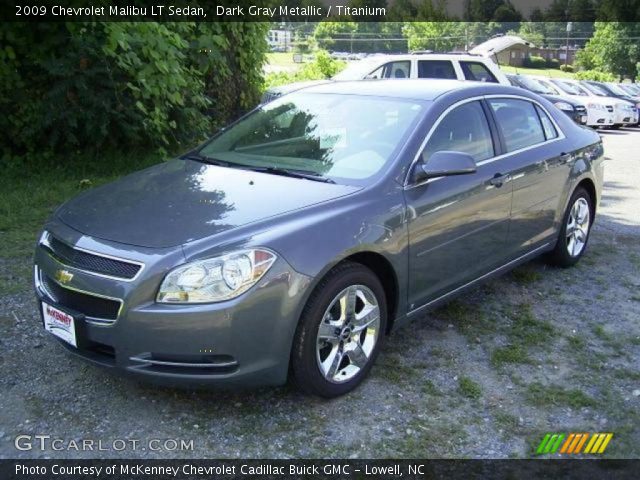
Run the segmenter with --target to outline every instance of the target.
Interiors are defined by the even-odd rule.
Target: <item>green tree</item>
[[[522,22],[519,30],[517,34],[522,38],[532,43],[536,46],[540,47],[545,44],[545,33],[544,24],[539,22]]]
[[[640,60],[640,43],[632,38],[640,36],[640,27],[638,23],[608,22],[596,22],[594,35],[587,44],[584,50],[579,56],[580,65],[586,69],[594,68],[601,71],[613,74],[619,77],[635,78],[637,71],[636,65]]]
[[[3,156],[21,156],[34,153],[33,158],[42,159],[48,152],[85,150],[97,153],[105,149],[158,148],[167,149],[201,140],[214,128],[255,105],[262,87],[262,70],[266,49],[266,23],[118,22],[45,22],[33,24],[10,23],[0,30],[0,107],[3,113],[0,117],[0,144]]]
[[[345,20],[343,21],[324,21],[319,23],[316,28],[314,33],[314,37],[320,49],[338,51],[351,51],[353,47],[352,39],[357,30],[358,26],[355,22]]]
[[[449,51],[464,45],[465,41],[465,37],[464,24],[460,22],[412,22],[404,24],[403,31],[408,41],[408,46],[410,50],[422,50],[426,49],[436,51]]]

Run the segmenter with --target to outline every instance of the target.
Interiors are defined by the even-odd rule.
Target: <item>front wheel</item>
[[[559,266],[566,267],[571,266],[578,262],[586,248],[594,215],[593,214],[593,200],[589,194],[584,188],[580,187],[575,190],[569,202],[568,207],[563,220],[563,225],[560,231],[558,240],[556,245],[550,256],[551,262]]]
[[[310,298],[304,310],[295,336],[292,354],[292,371],[295,382],[304,392],[328,398],[342,395],[356,388],[369,372],[379,351],[387,320],[386,301],[384,290],[378,278],[372,271],[360,264],[348,262],[335,268],[323,279]]]

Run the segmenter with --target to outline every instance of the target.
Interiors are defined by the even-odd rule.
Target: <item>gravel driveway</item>
[[[640,457],[640,169],[640,128],[603,133],[607,158],[605,192],[586,257],[576,268],[562,270],[549,267],[537,260],[481,287],[390,336],[369,380],[353,394],[330,402],[302,396],[289,387],[242,392],[189,392],[157,388],[118,377],[70,357],[42,330],[31,291],[0,297],[0,457],[108,458],[227,457],[363,457],[529,457],[545,432],[614,432],[606,457]],[[55,445],[63,450],[16,451],[13,441],[18,434],[42,434],[63,440]],[[81,439],[101,440],[103,451],[78,451],[72,446]],[[164,451],[152,451],[148,439],[159,439]],[[125,451],[119,451],[123,440],[128,442]],[[182,440],[187,448],[173,448]],[[134,451],[132,440],[140,440]]]

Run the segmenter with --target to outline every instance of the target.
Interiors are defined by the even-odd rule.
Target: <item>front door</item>
[[[506,161],[496,157],[494,141],[484,109],[480,101],[470,101],[456,107],[444,115],[430,135],[420,159],[426,163],[434,152],[446,150],[466,152],[473,156],[477,164],[477,173],[431,179],[422,183],[409,185],[405,191],[409,226],[409,310],[415,310],[455,288],[495,268],[504,258],[505,244],[508,232],[512,196],[511,183],[506,173]]]

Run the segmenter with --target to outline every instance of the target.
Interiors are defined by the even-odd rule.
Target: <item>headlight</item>
[[[553,104],[559,109],[565,111],[572,111],[574,110],[573,106],[565,102],[560,101]]]
[[[262,249],[253,249],[234,252],[226,255],[189,263],[175,269],[168,274],[163,281],[157,296],[157,301],[161,303],[209,303],[222,301],[237,297],[256,283],[269,269],[276,259],[276,255],[272,252]]]
[[[604,105],[594,103],[590,103],[586,106],[591,109],[601,110],[605,110],[605,109]]]

